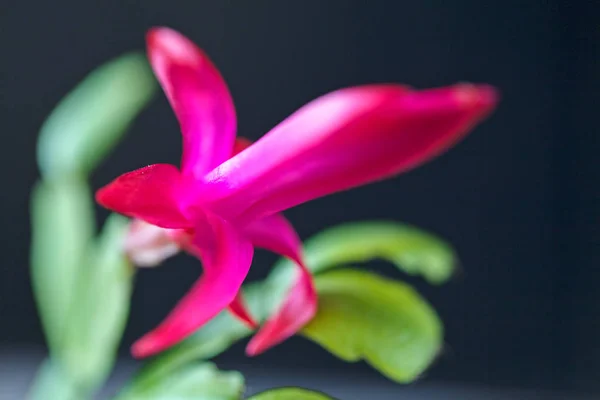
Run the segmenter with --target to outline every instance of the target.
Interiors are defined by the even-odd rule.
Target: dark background
[[[432,231],[453,242],[460,254],[464,273],[445,286],[433,288],[411,279],[438,310],[446,323],[446,350],[427,378],[507,386],[593,391],[600,387],[600,313],[598,231],[600,197],[596,116],[599,112],[599,2],[589,1],[357,1],[100,1],[0,1],[0,173],[2,177],[0,251],[0,346],[12,348],[44,343],[28,281],[28,192],[37,175],[34,156],[36,134],[44,119],[61,97],[97,65],[126,51],[144,48],[144,31],[154,25],[168,25],[189,36],[212,56],[228,83],[236,103],[241,135],[256,139],[298,107],[320,94],[340,87],[362,83],[395,81],[425,88],[463,81],[489,82],[502,90],[502,102],[497,112],[454,150],[429,164],[396,179],[321,199],[287,212],[303,238],[331,225],[358,219],[388,218],[408,222]],[[96,188],[121,173],[154,162],[179,162],[180,140],[177,123],[162,94],[136,122],[128,137],[93,178]],[[198,275],[198,263],[181,255],[162,268],[140,273],[125,342],[130,343],[158,322]],[[221,357],[222,361],[259,365],[342,368],[378,376],[362,364],[346,365],[306,340],[295,338],[256,359],[244,359],[242,344]],[[259,253],[251,276],[264,276],[275,257]]]

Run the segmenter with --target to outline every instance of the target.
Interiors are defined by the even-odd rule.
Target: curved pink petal
[[[242,292],[240,291],[234,300],[229,306],[228,309],[231,314],[237,318],[247,326],[252,329],[258,329],[258,324],[253,317],[246,306],[243,296]],[[249,147],[252,143],[250,140],[243,137],[236,137],[231,157],[239,153]]]
[[[151,224],[166,228],[188,228],[190,224],[177,205],[182,186],[181,175],[177,168],[168,164],[154,164],[122,175],[96,192],[96,199],[99,204],[113,211],[131,217],[141,219]]]
[[[317,310],[317,296],[311,272],[305,267],[302,257],[302,247],[301,242],[293,227],[283,215],[275,214],[253,222],[243,229],[244,234],[250,239],[254,246],[266,249],[289,258],[298,265],[298,277],[280,309],[273,316],[269,317],[266,323],[251,340],[246,349],[247,355],[256,355],[283,341],[296,333],[313,318]]]
[[[157,353],[179,342],[194,332],[228,306],[236,296],[247,274],[251,264],[253,253],[253,248],[250,242],[238,233],[236,229],[219,217],[209,214],[199,215],[192,244],[196,254],[202,261],[204,268],[204,273],[185,296],[159,326],[136,342],[132,348],[132,352],[135,357],[146,357]]]
[[[176,253],[181,249],[197,257],[199,253],[192,242],[193,234],[184,230],[171,230],[158,227],[144,222],[140,220],[133,220],[125,242],[125,250],[128,256],[133,263],[139,266],[154,266],[159,264],[167,258]],[[259,326],[252,317],[246,307],[240,290],[235,298],[228,307],[228,311],[251,329],[255,329]]]
[[[251,339],[246,348],[246,353],[250,356],[257,355],[278,344],[292,336],[305,326],[315,316],[317,309],[317,296],[311,273],[303,264],[299,264],[301,268],[298,269],[299,273],[297,280],[291,290],[288,294],[283,305],[273,317],[268,319],[264,325],[255,336]]]
[[[491,112],[497,101],[496,91],[489,86],[460,84],[448,88],[414,91],[400,85],[372,85],[343,89],[324,96],[306,105],[281,123],[249,148],[228,160],[207,175],[202,197],[211,208],[223,216],[241,222],[248,222],[280,211],[321,196],[392,176],[415,167],[438,155],[461,139],[471,128]]]
[[[187,239],[187,234],[179,230],[172,230],[163,228],[150,224],[138,219],[131,221],[125,240],[124,249],[130,261],[135,265],[139,267],[153,267],[159,265],[166,259],[176,254],[183,249],[193,252],[192,247]],[[228,307],[229,312],[253,330],[258,328],[258,324],[250,314],[245,304],[241,290],[237,295],[232,303]]]
[[[286,257],[299,264],[302,264],[302,244],[296,232],[290,222],[281,214],[274,214],[254,221],[242,227],[241,229],[243,233],[252,243],[256,247],[262,248]]]
[[[207,55],[186,37],[175,31],[168,28],[154,28],[147,33],[147,45],[149,58],[153,69],[180,123],[183,136],[182,173],[194,175],[198,180],[207,172],[213,169],[230,156],[235,139],[236,123],[235,109],[228,89],[222,77]]]

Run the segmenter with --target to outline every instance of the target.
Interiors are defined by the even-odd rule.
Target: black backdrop
[[[599,327],[600,295],[594,290],[598,278],[599,168],[595,158],[600,146],[592,138],[598,129],[591,121],[598,112],[598,27],[598,3],[590,1],[386,1],[156,1],[1,1],[0,10],[0,169],[2,176],[0,294],[0,346],[9,347],[44,343],[29,288],[27,260],[29,235],[28,192],[37,175],[34,157],[35,136],[46,114],[69,89],[95,66],[126,51],[143,48],[144,31],[152,25],[168,25],[188,35],[210,54],[228,82],[237,106],[241,135],[255,139],[308,100],[333,89],[358,83],[397,81],[424,88],[462,81],[489,82],[501,88],[503,100],[496,114],[457,148],[428,165],[396,179],[325,198],[290,210],[287,214],[304,238],[330,225],[356,219],[389,218],[418,225],[449,239],[458,248],[464,272],[447,286],[433,288],[411,279],[438,309],[446,323],[447,350],[428,375],[432,378],[487,384],[589,390],[597,388],[600,372]],[[177,124],[162,94],[136,122],[129,136],[93,178],[96,188],[120,173],[154,162],[178,162],[180,143]],[[156,324],[198,274],[197,262],[182,255],[158,269],[139,274],[126,344]],[[346,368],[367,373],[364,365],[346,366],[309,342],[296,338],[248,363]],[[264,276],[274,257],[261,253],[256,258],[251,277]],[[230,363],[243,359],[241,345],[221,357]]]

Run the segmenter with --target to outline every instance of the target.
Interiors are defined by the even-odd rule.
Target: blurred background
[[[305,102],[333,89],[367,82],[401,82],[420,88],[446,85],[461,81],[488,82],[500,88],[503,97],[498,111],[459,146],[431,163],[398,178],[314,201],[286,213],[304,239],[333,224],[362,219],[390,219],[411,223],[441,236],[457,246],[463,271],[447,285],[432,288],[418,279],[409,279],[437,309],[446,324],[446,349],[423,381],[581,393],[600,393],[600,345],[599,240],[600,202],[597,127],[594,122],[599,102],[600,2],[583,0],[507,1],[500,2],[423,0],[419,1],[187,1],[129,0],[93,2],[62,0],[53,2],[2,0],[0,8],[0,130],[6,140],[0,148],[0,169],[3,181],[0,281],[0,359],[20,352],[43,351],[43,337],[32,296],[28,274],[29,218],[29,191],[38,174],[35,162],[35,142],[41,123],[57,102],[94,67],[127,51],[144,48],[144,32],[153,25],[166,25],[181,31],[206,50],[227,80],[237,107],[240,134],[255,140]],[[179,163],[180,137],[176,120],[162,93],[135,123],[129,135],[94,176],[95,189],[125,171],[158,162]],[[138,278],[123,349],[161,320],[200,272],[197,260],[181,255],[157,269],[142,271]],[[386,380],[363,364],[347,365],[303,338],[295,338],[261,356],[247,360],[240,343],[217,360],[230,366],[317,368],[363,375],[383,384]],[[260,252],[256,257],[250,278],[263,277],[276,257]],[[382,268],[385,273],[405,278],[394,270]]]

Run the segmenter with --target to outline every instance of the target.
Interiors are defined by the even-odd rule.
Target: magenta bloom
[[[338,90],[314,100],[293,114],[252,145],[236,139],[236,116],[231,96],[220,74],[206,55],[184,36],[165,27],[150,30],[147,37],[149,60],[180,122],[183,138],[183,155],[180,169],[172,165],[156,164],[122,175],[96,193],[98,202],[107,208],[164,229],[157,231],[160,244],[168,247],[174,244],[201,258],[204,272],[188,293],[158,327],[133,345],[135,356],[147,356],[161,351],[185,338],[227,307],[250,325],[254,323],[237,295],[250,267],[254,247],[264,248],[294,260],[298,266],[299,277],[282,308],[270,318],[248,344],[247,354],[257,354],[294,334],[315,315],[317,299],[311,276],[303,264],[299,238],[290,224],[279,212],[315,198],[393,176],[422,164],[449,148],[492,111],[497,101],[496,91],[489,86],[462,84],[445,88],[420,91],[396,84],[367,85]]]

